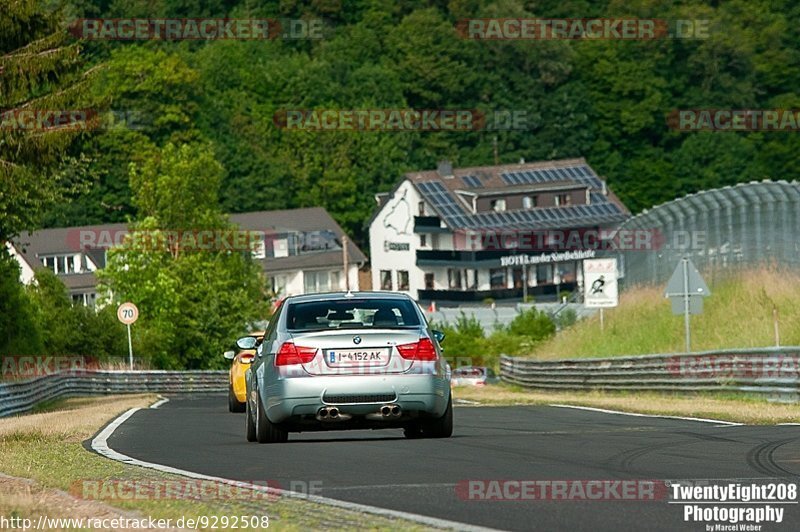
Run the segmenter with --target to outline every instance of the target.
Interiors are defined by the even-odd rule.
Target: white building
[[[369,229],[372,282],[375,289],[402,291],[421,301],[454,302],[512,299],[520,299],[527,295],[539,298],[554,298],[560,290],[577,290],[581,283],[582,259],[595,256],[595,250],[572,247],[557,239],[574,234],[582,236],[615,226],[629,217],[629,212],[583,159],[566,160],[475,168],[454,169],[444,161],[436,171],[409,172],[391,192],[377,195],[378,208],[370,221]]]
[[[347,237],[348,265],[345,275],[343,245],[346,235],[325,209],[317,207],[298,209],[254,212],[230,215],[230,220],[243,230],[264,234],[263,244],[256,246],[252,253],[262,266],[270,288],[280,297],[307,293],[359,289],[359,268],[365,264],[366,258],[359,248]],[[65,284],[74,303],[94,306],[97,301],[97,281],[94,272],[105,267],[107,250],[122,241],[128,233],[127,224],[104,224],[100,225],[63,228],[46,229],[22,235],[10,246],[10,252],[20,265],[21,271],[20,280],[25,284],[31,283],[36,269],[45,267],[52,270]]]

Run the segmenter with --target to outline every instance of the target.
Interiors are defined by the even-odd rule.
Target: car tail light
[[[399,345],[396,346],[402,358],[409,360],[432,361],[437,359],[436,349],[430,339],[426,338],[420,338],[419,342]]]
[[[244,353],[239,356],[240,363],[245,364],[251,364],[255,358],[255,354],[251,353]]]
[[[316,354],[317,349],[312,347],[295,346],[294,342],[284,342],[281,346],[276,355],[275,360],[275,365],[278,366],[298,364],[303,364],[311,362]]]

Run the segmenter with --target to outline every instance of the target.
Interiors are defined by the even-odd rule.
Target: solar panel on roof
[[[480,179],[476,176],[471,175],[467,175],[462,177],[462,181],[470,188],[477,188],[482,186]]]

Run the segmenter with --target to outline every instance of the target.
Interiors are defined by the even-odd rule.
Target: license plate
[[[370,366],[377,365],[386,365],[389,360],[389,351],[386,349],[332,349],[326,351],[326,360],[329,366],[351,366],[366,365]]]

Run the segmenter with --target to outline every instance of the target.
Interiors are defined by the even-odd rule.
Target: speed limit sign
[[[117,316],[120,322],[126,325],[133,324],[138,318],[139,313],[138,309],[134,303],[130,302],[125,302],[118,307],[117,312]]]
[[[119,321],[126,325],[127,329],[128,344],[129,350],[129,361],[131,372],[133,369],[133,356],[131,334],[131,326],[138,318],[139,312],[137,306],[131,302],[125,302],[118,307],[117,314]]]

